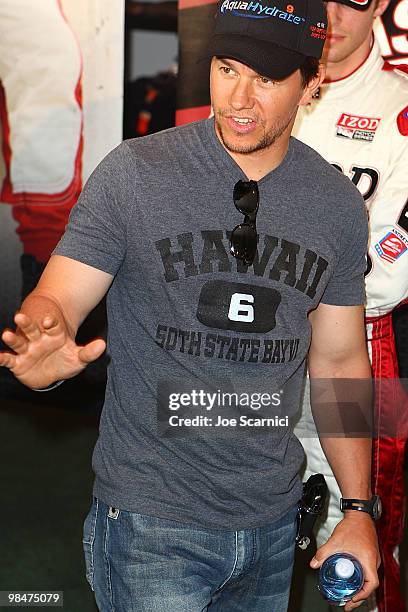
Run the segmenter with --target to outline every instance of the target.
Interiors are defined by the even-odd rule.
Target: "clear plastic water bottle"
[[[354,557],[347,553],[336,553],[325,560],[320,569],[319,578],[319,589],[324,597],[331,605],[338,606],[343,606],[362,588],[364,581],[364,576],[362,567],[359,561]]]

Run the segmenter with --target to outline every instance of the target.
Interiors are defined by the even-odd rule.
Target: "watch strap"
[[[373,495],[370,500],[364,500],[353,498],[340,498],[340,508],[343,513],[347,510],[354,510],[367,513],[374,519],[372,520],[378,520],[381,515],[381,501],[378,495]]]
[[[340,503],[340,508],[343,513],[346,510],[354,510],[366,512],[370,513],[372,508],[372,500],[363,500],[351,498],[341,498]]]

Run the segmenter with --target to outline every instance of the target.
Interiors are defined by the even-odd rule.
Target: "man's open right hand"
[[[33,389],[44,388],[57,381],[73,377],[83,370],[89,363],[97,359],[104,351],[106,347],[105,341],[101,339],[96,339],[83,346],[78,346],[72,338],[62,315],[55,311],[51,313],[46,313],[37,320],[22,312],[17,313],[14,318],[16,330],[5,330],[2,335],[2,340],[13,352],[0,352],[0,366],[7,367],[20,382]]]

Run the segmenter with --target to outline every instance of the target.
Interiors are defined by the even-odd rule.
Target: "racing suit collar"
[[[350,75],[340,80],[324,83],[320,86],[320,97],[324,96],[328,99],[346,96],[348,92],[354,91],[355,87],[360,87],[365,83],[370,81],[383,67],[384,61],[381,55],[380,48],[378,41],[374,38],[373,44],[370,52],[365,62]]]

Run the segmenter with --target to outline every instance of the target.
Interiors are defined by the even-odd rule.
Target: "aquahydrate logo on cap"
[[[285,11],[275,6],[269,6],[256,1],[246,2],[238,0],[225,0],[222,4],[220,10],[222,14],[228,11],[232,12],[233,15],[241,17],[254,18],[258,19],[271,17],[284,20],[299,26],[306,19],[295,14],[293,5],[288,4]]]

